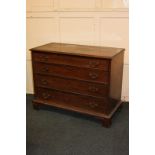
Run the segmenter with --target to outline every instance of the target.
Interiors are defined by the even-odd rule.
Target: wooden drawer
[[[52,65],[50,64],[35,62],[34,63],[34,72],[37,73],[49,75],[55,75],[60,76],[73,78],[77,79],[81,79],[91,81],[101,82],[106,84],[109,83],[109,72],[107,72],[95,69],[83,68],[76,67],[70,66],[61,65],[53,64]]]
[[[101,112],[105,112],[107,105],[108,104],[106,98],[98,98],[92,97],[81,95],[77,95],[72,93],[68,93],[60,91],[50,89],[40,88],[38,87],[36,90],[36,99],[42,100],[43,101],[48,104],[51,104],[52,106],[52,102],[54,104],[62,105],[70,107],[78,107],[82,109],[86,109],[88,110]]]
[[[101,69],[105,71],[108,71],[109,70],[109,66],[110,62],[108,59],[92,58],[86,57],[75,56],[59,54],[54,54],[56,53],[51,54],[38,52],[39,53],[35,52],[34,51],[33,56],[34,61],[41,62],[49,63],[64,64],[73,66],[77,66],[89,68],[94,68]]]
[[[100,97],[104,97],[108,95],[108,85],[94,83],[90,82],[86,82],[78,80],[63,78],[62,77],[50,76],[38,75],[40,74],[36,75],[35,84],[37,86],[48,88],[51,88],[61,90],[72,92],[73,92],[86,95],[90,95]]]

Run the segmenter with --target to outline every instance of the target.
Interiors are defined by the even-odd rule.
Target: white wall
[[[114,4],[112,0],[32,0],[27,2],[27,93],[33,93],[32,74],[31,62],[31,58],[29,49],[33,47],[41,45],[50,42],[62,42],[82,44],[90,45],[109,46],[126,48],[124,63],[123,87],[122,94],[122,99],[128,101],[128,71],[129,67],[128,62],[128,9],[126,9],[124,4],[122,0],[116,0]]]

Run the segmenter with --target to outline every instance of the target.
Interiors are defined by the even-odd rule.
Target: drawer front
[[[108,59],[90,58],[86,57],[74,56],[68,55],[56,54],[52,53],[54,54],[42,53],[38,52],[38,53],[36,52],[31,53],[33,54],[33,60],[39,62],[53,63],[60,64],[64,64],[74,66],[79,66],[89,68],[94,68],[101,69],[105,71],[108,71],[109,70],[109,66],[110,62]]]
[[[106,111],[107,103],[106,99],[104,98],[97,98],[91,97],[80,95],[76,95],[71,93],[67,93],[55,90],[50,90],[43,88],[37,88],[36,91],[36,95],[37,99],[42,100],[44,102],[52,105],[52,102],[61,105],[69,106],[74,107],[78,107],[84,109],[90,110],[93,111],[104,112]]]
[[[91,95],[99,97],[104,97],[108,95],[108,85],[92,83],[91,82],[87,82],[71,79],[64,78],[53,76],[36,75],[35,84],[35,85],[40,87],[51,88],[61,90],[72,92],[78,93],[86,95]]]
[[[105,72],[100,70],[95,69],[81,68],[69,66],[60,65],[52,64],[53,65],[49,64],[35,62],[33,66],[34,66],[34,72],[37,73],[49,75],[54,75],[68,77],[77,79],[81,79],[91,81],[102,82],[106,84],[109,83],[109,72]]]

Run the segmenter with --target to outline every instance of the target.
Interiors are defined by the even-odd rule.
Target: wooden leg
[[[119,108],[119,110],[121,110],[123,106],[123,103],[122,103]]]
[[[36,110],[40,110],[40,108],[39,104],[33,103],[33,108]]]
[[[111,119],[109,118],[110,119],[106,118],[102,118],[102,126],[107,127],[107,128],[111,126]]]
[[[121,104],[118,109],[117,111],[120,112],[122,110],[123,104]]]

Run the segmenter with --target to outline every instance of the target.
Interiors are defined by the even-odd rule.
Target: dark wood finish
[[[125,50],[122,48],[107,47],[93,46],[80,45],[74,44],[57,43],[50,43],[48,44],[37,47],[31,49],[31,51],[44,52],[52,53],[63,54],[79,56],[91,57],[98,58],[104,58],[111,59],[116,55],[121,52]]]
[[[86,109],[87,111],[96,112],[101,114],[105,113],[104,114],[108,115],[115,106],[116,102],[114,101],[109,103],[108,99],[106,98],[100,98],[88,96],[72,93],[62,91],[58,90],[42,88],[38,87],[36,90],[36,94],[38,97],[38,99],[46,102],[50,104],[53,104],[53,102],[56,104],[63,105],[61,106],[66,105],[77,108],[82,109]]]
[[[102,119],[102,124],[103,126],[108,128],[109,127],[110,127],[112,122],[111,119],[112,118],[102,118],[101,121]]]
[[[101,119],[102,123],[105,127],[109,127],[111,124],[111,119],[116,111],[118,110],[121,105],[121,93],[122,81],[124,49],[120,48],[100,47],[69,44],[55,43],[52,43],[31,49],[32,53],[33,78],[34,80],[34,98],[33,102],[34,108],[39,109],[40,105],[47,105],[56,107],[77,112],[94,116]]]
[[[40,104],[33,102],[33,108],[36,110],[40,110]]]
[[[85,68],[85,69],[77,67],[70,66],[66,65],[52,64],[53,65],[49,64],[36,62],[34,62],[34,65],[35,73],[38,73],[46,75],[55,75],[59,76],[72,78],[77,79],[92,81],[101,82],[106,84],[109,83],[109,72],[107,72],[95,69]]]
[[[118,100],[121,98],[122,83],[123,71],[123,66],[124,52],[121,52],[118,54],[112,59],[111,64],[111,71],[110,75],[111,73],[110,78],[111,76],[110,81],[110,97]]]
[[[81,80],[70,79],[62,77],[57,76],[53,76],[41,75],[37,74],[36,76],[35,85],[39,87],[48,88],[54,89],[67,91],[70,92],[78,93],[80,94],[93,96],[100,97],[106,97],[108,94],[108,85],[104,84],[94,83],[90,82],[86,82]]]
[[[38,52],[35,52],[34,55],[34,61],[39,62],[59,64],[61,64],[73,66],[77,66],[81,67],[101,69],[105,71],[108,71],[109,69],[110,61],[106,59],[93,58],[76,56],[75,58],[75,56],[60,54],[55,53],[51,54]]]

